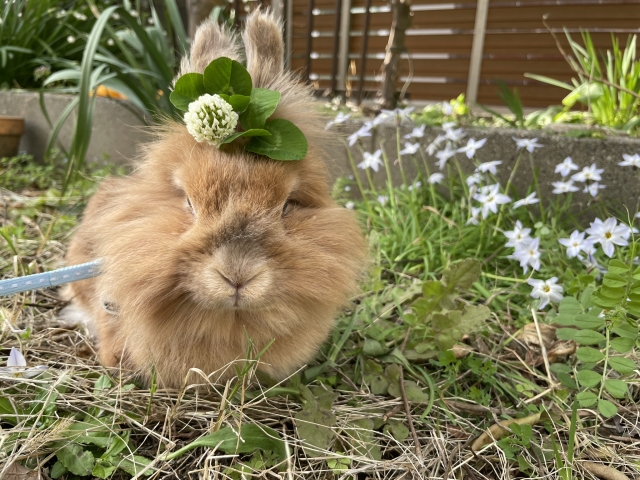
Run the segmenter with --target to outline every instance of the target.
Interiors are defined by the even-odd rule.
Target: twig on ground
[[[400,364],[400,371],[399,380],[402,397],[408,422],[409,428],[413,438],[415,451],[417,457],[420,462],[422,462],[422,454],[420,444],[413,421],[411,411],[405,390],[404,379],[404,373],[403,366]],[[410,326],[407,330],[406,334],[400,349],[403,354],[412,329]]]

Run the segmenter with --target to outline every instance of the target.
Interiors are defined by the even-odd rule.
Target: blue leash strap
[[[94,277],[100,275],[100,259],[95,261],[63,268],[43,273],[8,279],[0,280],[0,296],[4,296],[22,292],[56,286],[77,281]]]

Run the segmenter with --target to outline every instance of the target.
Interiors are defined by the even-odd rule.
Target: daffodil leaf
[[[246,150],[257,154],[264,155],[275,160],[290,161],[303,159],[307,155],[308,146],[306,138],[300,129],[297,128],[292,122],[282,119],[275,119],[268,122],[264,125],[264,129],[270,132],[272,136],[253,137],[246,147]]]
[[[188,111],[189,103],[197,99],[202,95],[206,94],[207,91],[204,84],[203,75],[198,73],[188,73],[181,76],[176,82],[174,90],[170,95],[170,101],[177,108],[184,111]]]
[[[231,135],[225,138],[221,143],[221,145],[230,143],[236,139],[242,137],[252,137],[267,136],[271,135],[269,131],[262,129],[253,129],[242,132],[238,132]]]
[[[280,100],[281,96],[280,92],[270,90],[263,88],[253,88],[250,97],[251,101],[245,111],[241,114],[239,120],[244,129],[250,129],[263,128],[267,120],[274,112]]]

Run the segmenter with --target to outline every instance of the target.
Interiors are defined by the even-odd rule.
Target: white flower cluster
[[[189,111],[184,115],[184,119],[188,132],[199,142],[206,142],[215,146],[219,146],[222,140],[226,137],[234,133],[238,120],[238,114],[233,111],[233,107],[218,95],[205,94],[189,104]]]

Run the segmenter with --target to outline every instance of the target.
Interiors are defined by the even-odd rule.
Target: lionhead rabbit
[[[283,95],[273,118],[289,119],[304,132],[310,147],[303,161],[279,162],[244,151],[241,145],[227,145],[221,149],[195,140],[181,122],[160,127],[156,140],[147,146],[140,164],[131,176],[106,180],[89,203],[66,257],[69,265],[102,258],[103,275],[69,285],[66,294],[96,327],[101,361],[106,365],[135,370],[147,381],[153,366],[160,384],[171,387],[181,386],[190,368],[198,368],[219,382],[236,374],[229,364],[246,357],[249,338],[257,352],[273,341],[260,360],[258,369],[276,379],[286,376],[312,358],[332,327],[335,316],[354,292],[365,258],[365,241],[353,214],[332,201],[322,149],[326,138],[308,90],[283,71],[283,46],[280,24],[268,14],[257,12],[248,17],[243,37],[248,70],[255,86],[279,91]],[[183,61],[181,73],[202,72],[212,59],[223,56],[241,61],[242,54],[233,34],[209,21],[200,27],[193,42],[190,58]]]

